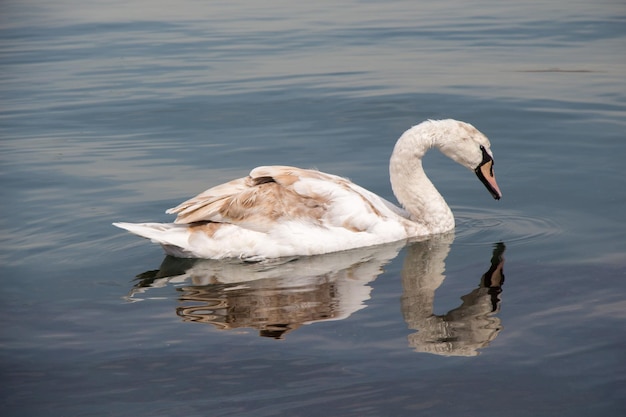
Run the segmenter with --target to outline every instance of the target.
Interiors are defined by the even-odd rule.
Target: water
[[[626,178],[622,164],[626,151],[626,9],[621,1],[479,2],[440,1],[435,4],[371,1],[251,4],[240,2],[64,2],[4,1],[0,7],[0,130],[1,220],[0,411],[7,416],[117,415],[392,416],[419,415],[550,416],[624,415],[626,298]],[[424,241],[266,265],[166,259],[159,248],[111,227],[113,221],[169,221],[163,211],[192,195],[262,164],[294,164],[345,176],[391,200],[386,164],[394,141],[407,128],[425,119],[445,117],[469,121],[491,138],[503,200],[494,202],[475,177],[437,153],[426,156],[425,168],[456,214],[456,233]]]

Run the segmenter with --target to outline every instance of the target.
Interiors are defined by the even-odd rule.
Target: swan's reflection
[[[166,257],[158,271],[150,271],[138,276],[139,280],[129,296],[137,300],[149,287],[160,287],[171,283],[184,285],[176,289],[181,292],[179,299],[183,305],[177,308],[177,314],[185,321],[209,323],[221,329],[252,328],[259,330],[261,336],[279,338],[302,325],[324,320],[341,320],[366,306],[362,303],[370,298],[371,287],[366,285],[382,273],[382,267],[396,256],[405,243],[398,242],[391,244],[323,255],[291,259],[283,259],[262,263],[244,263],[236,261],[195,260]]]
[[[463,304],[443,315],[433,315],[433,309],[435,290],[443,283],[445,266],[444,262],[449,250],[449,245],[430,251],[422,246],[424,242],[409,246],[402,272],[403,294],[401,302],[403,316],[409,327],[418,331],[408,336],[409,345],[417,351],[449,356],[474,356],[478,354],[478,349],[488,346],[502,328],[500,319],[495,315],[499,310],[500,296],[504,279],[503,267],[505,246],[502,242],[494,245],[490,268],[482,276],[478,288],[461,297]]]
[[[285,259],[264,263],[244,263],[237,261],[192,260],[166,257],[159,270],[142,273],[128,298],[135,300],[140,299],[149,288],[160,287],[170,284],[178,286],[180,306],[175,311],[185,321],[209,323],[221,329],[253,328],[259,330],[261,336],[279,338],[302,325],[320,321],[344,319],[365,306],[364,302],[370,298],[371,287],[367,284],[381,274],[383,266],[396,257],[406,243],[398,242],[393,244],[303,258]],[[408,336],[410,346],[418,351],[446,355],[477,355],[477,349],[485,347],[494,339],[501,328],[500,321],[494,314],[499,310],[499,295],[504,277],[502,272],[504,244],[495,244],[490,268],[482,277],[478,288],[462,297],[462,305],[442,316],[433,315],[434,293],[444,280],[445,263],[454,235],[448,234],[412,243],[408,246],[402,273],[403,296],[401,302],[403,316],[409,327],[419,331]]]

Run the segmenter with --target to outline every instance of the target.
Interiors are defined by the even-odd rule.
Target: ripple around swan
[[[563,233],[561,228],[553,219],[525,216],[515,212],[505,212],[499,211],[462,207],[455,210],[456,228],[455,236],[458,243],[466,245],[480,245],[497,241],[505,241],[509,244],[513,243],[524,244],[533,243]]]

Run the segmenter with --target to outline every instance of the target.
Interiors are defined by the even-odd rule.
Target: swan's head
[[[458,163],[475,172],[480,180],[495,199],[499,200],[502,196],[496,181],[493,169],[494,161],[492,152],[490,148],[490,143],[487,137],[470,124],[455,120],[447,119],[449,120],[431,121],[438,133],[436,140],[436,144],[443,153]]]

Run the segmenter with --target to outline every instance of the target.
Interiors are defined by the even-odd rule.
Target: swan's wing
[[[333,226],[358,231],[367,230],[372,223],[388,217],[402,216],[403,211],[385,200],[343,178],[317,171],[284,166],[266,166],[253,169],[248,176],[214,187],[167,211],[178,216],[174,223],[184,224],[207,222],[231,223],[255,230],[266,231],[276,223],[294,220],[310,223],[325,227]]]
[[[251,188],[249,177],[243,177],[211,188],[183,202],[177,206],[165,211],[169,214],[178,214],[175,223],[180,224],[186,224],[204,221],[213,221],[218,222],[220,217],[220,207],[227,201],[237,195]]]

